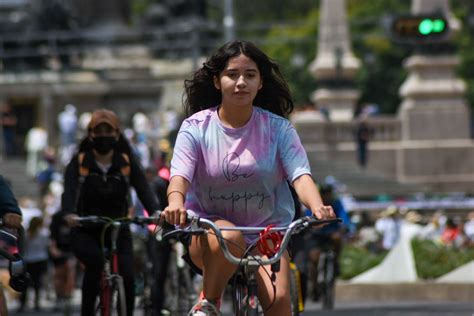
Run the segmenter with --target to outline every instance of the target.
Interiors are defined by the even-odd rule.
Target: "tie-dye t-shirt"
[[[265,226],[270,224],[287,225],[292,221],[294,214],[294,205],[287,181],[291,182],[303,174],[310,174],[310,169],[306,153],[294,128],[288,120],[263,109],[254,106],[251,118],[242,128],[229,128],[224,126],[219,119],[216,107],[201,111],[186,119],[181,126],[176,142],[171,163],[171,176],[181,176],[188,180],[191,184],[186,197],[185,207],[206,218],[222,218],[230,221],[239,226]]]

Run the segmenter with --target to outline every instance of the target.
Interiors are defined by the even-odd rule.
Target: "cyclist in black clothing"
[[[10,188],[4,178],[0,174],[0,226],[4,226],[8,228],[16,229],[20,229],[22,220],[22,214],[17,202]],[[2,284],[0,284],[0,315],[7,315],[6,301],[5,298]]]
[[[150,234],[147,243],[147,253],[152,263],[152,275],[154,280],[151,292],[152,315],[157,316],[161,315],[161,312],[164,307],[165,299],[165,293],[164,288],[167,277],[170,258],[172,250],[172,246],[169,240],[157,240],[154,234]],[[157,174],[157,170],[153,167],[146,168],[146,176],[153,193],[156,195],[159,203],[159,209],[162,210],[168,205],[167,192],[169,181]],[[164,232],[168,231],[174,227],[165,223],[164,224]]]
[[[120,131],[120,124],[116,114],[108,110],[102,109],[93,112],[88,128],[88,136],[79,144],[79,151],[67,166],[65,173],[65,190],[63,195],[62,206],[63,210],[70,214],[65,217],[69,224],[74,227],[71,238],[71,247],[76,256],[85,265],[85,270],[82,287],[82,298],[81,315],[86,316],[93,315],[97,296],[99,292],[99,282],[104,262],[100,246],[101,227],[78,227],[77,216],[97,215],[113,218],[120,218],[128,216],[130,186],[133,186],[146,209],[152,212],[159,207],[155,196],[146,182],[144,172],[133,154],[129,145]],[[126,227],[121,227],[117,243],[119,255],[119,273],[123,276],[125,288],[127,305],[127,315],[133,315],[134,303],[134,281],[132,239],[130,229]],[[110,242],[110,238],[105,237],[106,247]]]
[[[5,179],[0,174],[0,216],[2,224],[8,227],[12,228],[17,229],[21,227],[22,218],[22,214],[17,202],[12,192]]]

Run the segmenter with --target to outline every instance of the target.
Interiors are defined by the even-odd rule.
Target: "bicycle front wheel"
[[[126,316],[127,312],[126,307],[126,301],[124,285],[122,276],[116,275],[111,279],[110,290],[107,302],[103,302],[104,305],[102,311],[103,311],[102,316]]]
[[[324,290],[322,294],[322,308],[325,310],[330,310],[334,309],[334,300],[335,292],[334,288],[335,284],[334,265],[334,260],[335,260],[333,252],[328,252],[324,258],[324,278],[323,282],[324,282],[323,286]]]
[[[244,316],[246,315],[245,306],[245,302],[247,293],[246,288],[245,281],[242,275],[241,274],[237,274],[234,278],[235,278],[232,283],[232,296],[234,315],[239,316]]]

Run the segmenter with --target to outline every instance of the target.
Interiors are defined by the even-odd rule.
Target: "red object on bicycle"
[[[258,250],[263,254],[269,257],[273,256],[279,250],[281,245],[282,239],[281,235],[277,232],[271,232],[271,227],[272,229],[275,225],[271,224],[266,227],[261,233],[260,231],[260,236],[259,240],[257,244]],[[269,245],[268,240],[270,240],[272,244],[273,245]]]

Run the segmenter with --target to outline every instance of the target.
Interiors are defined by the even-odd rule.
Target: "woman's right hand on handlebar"
[[[187,213],[186,210],[183,205],[175,204],[170,204],[165,208],[161,214],[161,219],[164,220],[170,224],[175,225],[180,225],[181,227],[185,226],[187,217]]]

